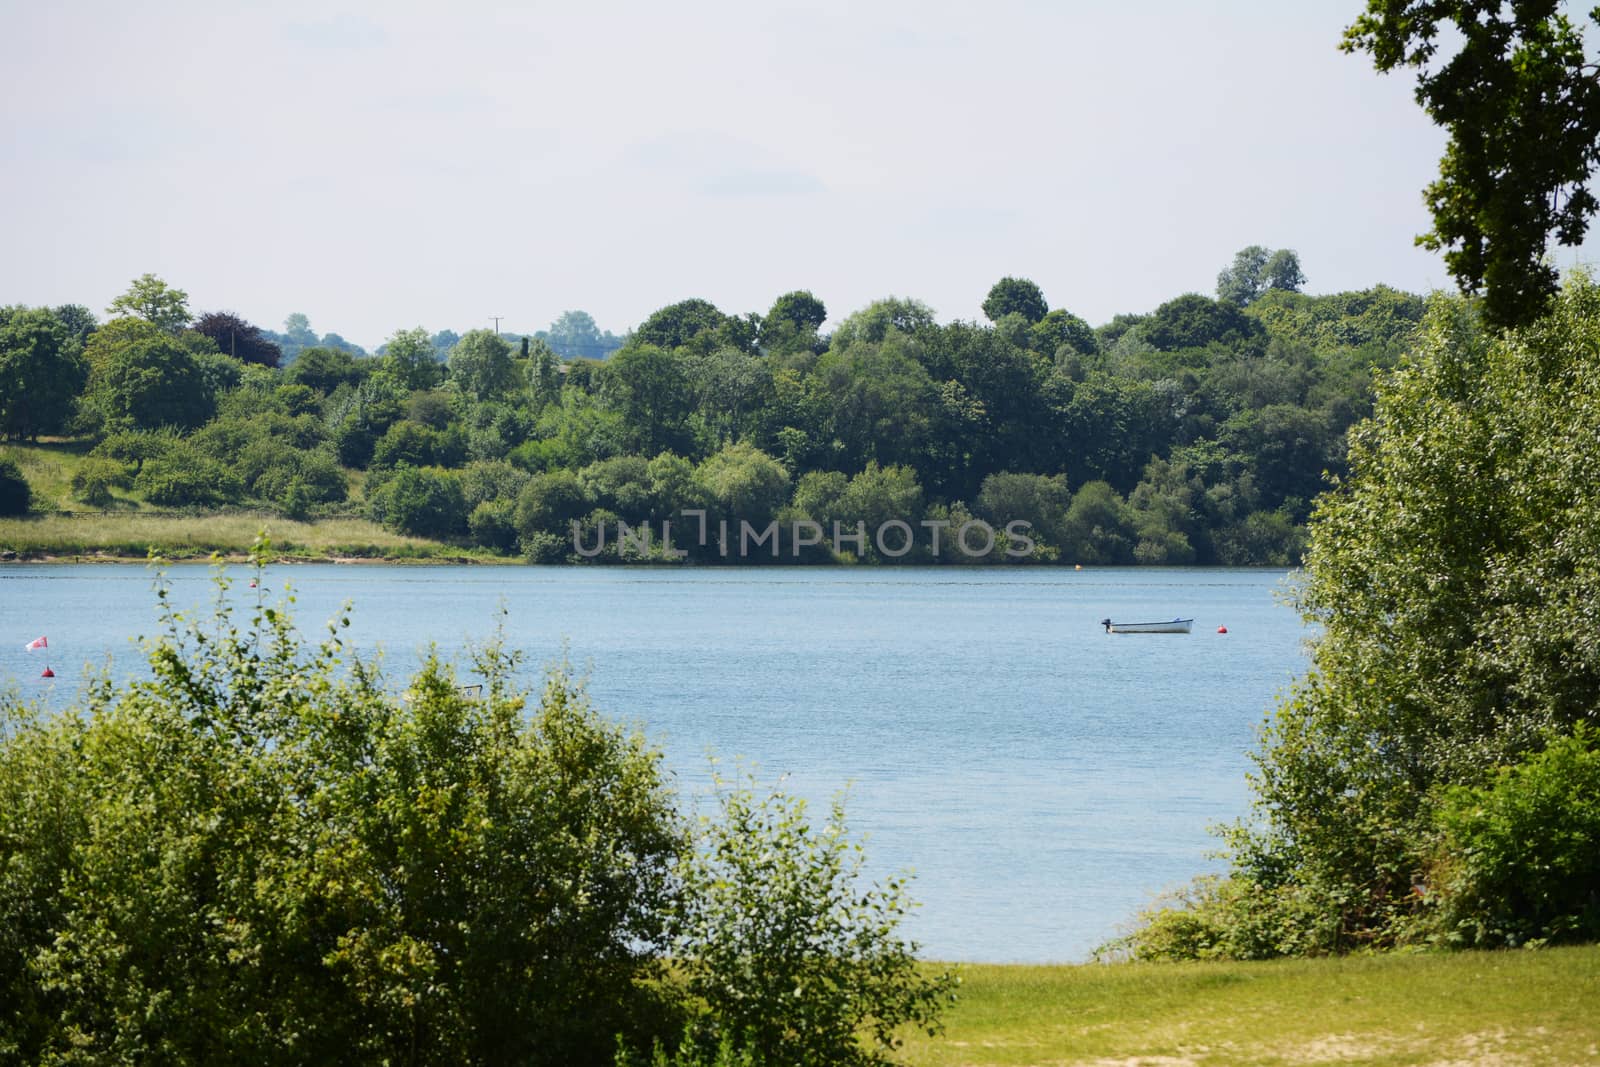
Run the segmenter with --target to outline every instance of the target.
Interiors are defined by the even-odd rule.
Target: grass
[[[507,561],[491,551],[394,533],[366,519],[351,517],[298,521],[251,511],[177,514],[153,508],[135,493],[118,491],[109,510],[88,504],[71,496],[70,480],[92,446],[88,440],[48,440],[0,445],[0,457],[15,462],[32,488],[34,514],[21,518],[0,518],[0,550],[11,550],[26,558],[42,557],[144,559],[151,548],[174,559],[245,554],[262,528],[266,529],[279,556],[295,559],[349,558],[452,561]],[[359,497],[364,472],[353,472],[351,494]]]
[[[913,1065],[1067,1065],[1181,1067],[1232,1064],[1574,1064],[1600,1062],[1600,946],[1535,951],[1378,956],[1255,963],[1133,964],[1057,966],[963,965],[960,1002],[946,1014],[947,1029],[941,1037],[908,1036],[902,1060]]]
[[[133,514],[54,515],[0,519],[0,549],[11,549],[23,556],[144,558],[151,547],[171,558],[205,557],[212,553],[239,554],[246,552],[260,530],[266,529],[276,554],[286,558],[341,558],[504,561],[493,553],[395,533],[365,519],[341,518],[305,522],[256,514],[221,513],[189,515]]]
[[[72,498],[69,481],[93,445],[87,440],[46,440],[38,443],[24,444],[0,444],[0,459],[9,459],[16,463],[28,483],[33,495],[33,509],[38,510],[85,510],[88,506]]]

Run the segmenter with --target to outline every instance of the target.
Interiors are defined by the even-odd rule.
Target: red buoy
[[[1219,634],[1226,634],[1229,632],[1226,626],[1219,626],[1216,632]]]
[[[44,670],[41,675],[42,678],[54,678],[55,676],[54,672],[47,666]]]

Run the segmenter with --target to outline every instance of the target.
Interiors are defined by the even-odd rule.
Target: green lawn
[[[963,965],[960,1001],[947,1015],[947,1031],[939,1038],[908,1037],[903,1059],[913,1065],[1148,1065],[1154,1067],[1230,1064],[1472,1064],[1600,1064],[1600,946],[1536,951],[1383,956],[1256,963],[1130,964],[1059,966]]]

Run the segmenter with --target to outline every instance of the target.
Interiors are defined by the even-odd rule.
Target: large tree
[[[172,287],[155,275],[146,273],[133,281],[127,291],[113,300],[106,313],[113,316],[129,315],[141,318],[167,333],[175,334],[189,325],[191,317],[188,309],[186,292]]]
[[[48,309],[0,308],[0,437],[36,439],[39,435],[62,431],[87,378],[87,363],[67,327]]]
[[[192,326],[195,331],[212,339],[219,352],[244,362],[269,367],[278,367],[282,354],[280,347],[266,336],[262,329],[250,323],[232,311],[213,311],[201,315]]]
[[[1038,285],[1027,279],[1007,276],[999,281],[992,287],[982,305],[985,316],[992,322],[997,322],[1006,315],[1014,313],[1022,315],[1030,324],[1039,322],[1049,310],[1045,299]]]
[[[1248,305],[1265,293],[1273,289],[1297,292],[1306,281],[1296,253],[1289,249],[1270,250],[1260,245],[1252,245],[1238,251],[1231,265],[1219,272],[1217,283],[1217,296],[1219,300],[1241,306]]]
[[[685,346],[704,333],[717,331],[728,318],[712,304],[702,299],[688,299],[660,309],[650,315],[636,330],[633,338],[635,342],[670,350]]]
[[[1417,71],[1416,100],[1449,137],[1439,176],[1425,191],[1435,225],[1417,241],[1429,249],[1443,249],[1447,266],[1465,292],[1484,292],[1486,318],[1494,325],[1524,324],[1539,315],[1556,289],[1557,273],[1544,256],[1550,237],[1568,247],[1581,244],[1597,202],[1588,185],[1600,155],[1600,78],[1585,52],[1583,35],[1554,0],[1368,0],[1366,11],[1345,31],[1344,50],[1368,52],[1380,72],[1409,66]]]
[[[154,429],[166,426],[193,430],[210,419],[215,412],[215,393],[201,360],[156,326],[133,319],[122,319],[97,330],[85,352],[90,362],[89,403],[100,412],[109,430]]]
[[[481,402],[509,391],[516,383],[517,375],[511,347],[504,339],[487,329],[478,329],[467,332],[449,353],[449,370],[451,379],[468,395]]]
[[[1143,951],[1251,956],[1342,951],[1402,942],[1423,924],[1465,855],[1439,859],[1432,850],[1450,788],[1492,785],[1497,767],[1516,764],[1583,723],[1594,724],[1600,703],[1600,638],[1591,619],[1600,593],[1600,439],[1600,287],[1583,279],[1558,298],[1545,320],[1508,334],[1485,331],[1466,301],[1441,299],[1432,305],[1412,358],[1381,388],[1374,418],[1352,433],[1348,477],[1317,506],[1298,604],[1317,632],[1309,671],[1271,716],[1256,763],[1256,818],[1232,833],[1234,877],[1202,888],[1187,912],[1161,914],[1135,941]]]

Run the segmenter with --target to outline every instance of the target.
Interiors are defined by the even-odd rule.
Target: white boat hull
[[[1168,633],[1187,634],[1191,632],[1193,618],[1189,619],[1176,619],[1164,622],[1118,623],[1107,620],[1103,622],[1108,633],[1141,634],[1164,634]]]

